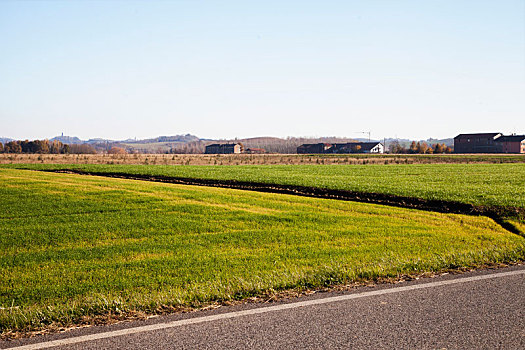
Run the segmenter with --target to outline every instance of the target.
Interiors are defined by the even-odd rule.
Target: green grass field
[[[53,324],[71,325],[99,315],[128,314],[138,311],[153,313],[173,307],[198,306],[217,301],[234,300],[280,290],[313,288],[370,279],[462,267],[474,267],[482,264],[525,260],[525,238],[508,232],[488,218],[426,212],[368,204],[215,188],[199,187],[76,175],[37,172],[2,168],[0,172],[0,326],[2,333],[40,329]],[[137,171],[163,172],[178,176],[233,176],[229,168],[160,168],[140,167]],[[270,181],[282,176],[287,181],[314,181],[312,177],[302,178],[301,171],[326,173],[327,169],[297,169],[295,173],[284,167],[272,167]],[[258,168],[248,167],[242,171],[261,180]],[[324,186],[331,183],[326,175],[318,181]],[[506,197],[501,203],[523,203]],[[352,168],[339,169],[339,178]],[[122,167],[120,171],[138,169]]]
[[[76,169],[102,173],[115,172],[134,174],[157,175],[206,179],[230,180],[316,187],[332,189],[379,193],[435,200],[445,200],[484,206],[492,206],[525,208],[525,164],[419,164],[397,165],[264,165],[224,166],[174,166],[152,165],[76,165],[30,164],[25,165],[3,165],[7,166],[34,169]]]

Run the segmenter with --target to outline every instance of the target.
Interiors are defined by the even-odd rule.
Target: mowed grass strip
[[[66,326],[109,314],[127,315],[137,311],[151,313],[172,308],[201,306],[213,302],[239,299],[287,289],[305,289],[406,274],[493,263],[523,260],[525,256],[525,239],[506,231],[488,218],[426,212],[368,204],[234,190],[9,169],[0,169],[0,328],[3,332],[35,330],[57,325]]]
[[[513,164],[397,164],[379,165],[375,164],[363,165],[254,165],[232,166],[192,166],[134,165],[24,164],[2,165],[6,167],[15,167],[33,169],[73,169],[101,173],[117,173],[204,179],[225,180],[302,186],[410,197],[428,200],[440,200],[464,203],[480,206],[525,208],[525,163]],[[509,216],[516,215],[509,209]]]

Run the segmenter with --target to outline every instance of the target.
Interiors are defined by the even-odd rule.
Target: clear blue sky
[[[259,136],[338,136],[361,137],[355,132],[372,130],[372,138],[393,137],[420,138],[453,136],[461,132],[493,131],[525,133],[525,0],[377,1],[5,1],[0,2],[0,136],[16,138],[46,138],[62,133],[83,138],[99,137],[118,139],[189,133],[208,138],[225,138]]]

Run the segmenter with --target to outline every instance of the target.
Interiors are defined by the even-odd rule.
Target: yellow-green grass
[[[0,328],[2,332],[36,330],[53,324],[68,325],[80,322],[83,318],[111,313],[124,314],[136,311],[154,313],[164,308],[202,305],[210,302],[239,299],[279,290],[312,288],[406,274],[523,260],[525,256],[525,238],[508,232],[488,218],[436,213],[360,203],[223,189],[8,169],[0,169]]]
[[[508,208],[507,216],[521,217],[525,209],[525,164],[442,164],[336,165],[254,165],[232,166],[181,166],[147,165],[33,164],[12,164],[3,167],[16,167],[40,170],[49,170],[72,169],[104,174],[115,173],[217,180],[225,180],[312,187],[418,198],[426,200],[440,200],[489,207]],[[510,207],[519,209],[513,211]]]

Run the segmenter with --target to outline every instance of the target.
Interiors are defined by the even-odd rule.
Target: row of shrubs
[[[398,143],[394,143],[390,146],[389,153],[400,154],[449,154],[453,152],[452,148],[443,144],[437,143],[433,145],[428,145],[424,142],[417,142],[417,144],[414,140],[408,148],[402,146]]]

